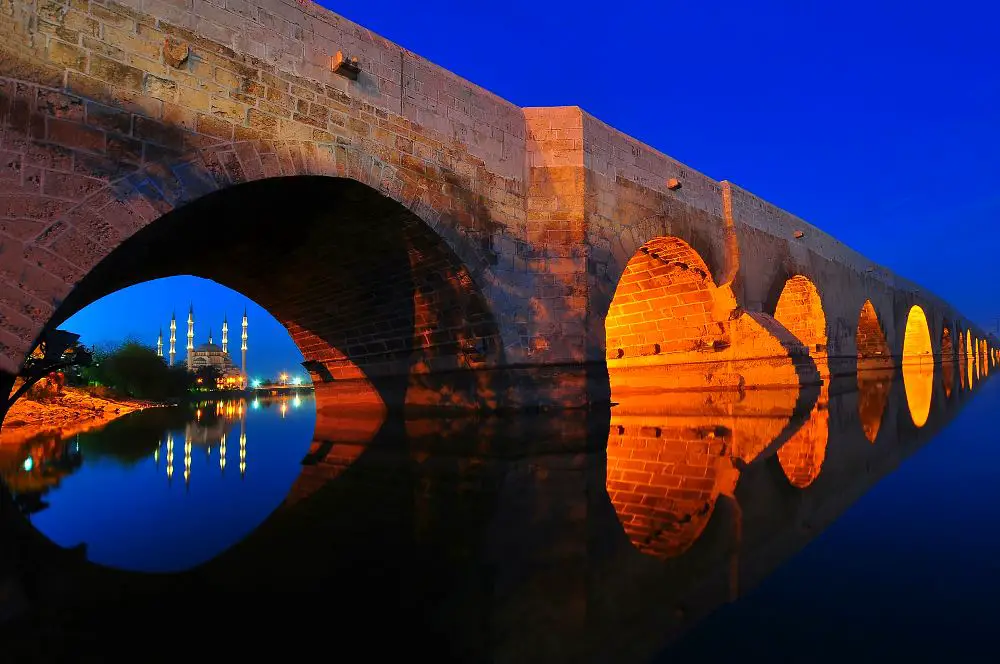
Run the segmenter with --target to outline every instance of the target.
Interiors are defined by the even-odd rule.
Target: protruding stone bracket
[[[167,37],[164,42],[163,49],[163,55],[165,63],[169,66],[176,68],[182,67],[189,57],[190,53],[190,48],[188,44],[173,38]]]
[[[332,70],[336,73],[352,80],[357,80],[360,69],[359,59],[355,56],[346,56],[343,52],[339,51],[333,56],[332,63]]]
[[[668,179],[666,184],[668,189],[672,191],[677,190],[681,188],[682,184],[679,179],[675,178]]]

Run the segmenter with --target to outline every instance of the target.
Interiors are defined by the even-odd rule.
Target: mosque
[[[193,304],[189,309],[186,353],[186,367],[189,372],[196,372],[200,369],[211,366],[218,370],[219,376],[218,387],[222,389],[246,389],[248,382],[248,375],[246,371],[246,363],[248,318],[245,310],[242,319],[241,354],[241,364],[236,367],[228,351],[228,323],[225,317],[222,326],[221,346],[214,344],[210,329],[206,343],[194,346],[194,321]],[[174,366],[176,351],[176,313],[171,318],[169,329],[169,366]],[[163,358],[163,333],[161,328],[157,342],[157,355]]]

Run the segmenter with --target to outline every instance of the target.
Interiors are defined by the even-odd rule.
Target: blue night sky
[[[179,276],[145,282],[113,293],[91,304],[63,323],[60,327],[80,334],[82,343],[89,345],[107,343],[113,344],[130,337],[155,348],[159,329],[163,330],[163,351],[166,358],[169,348],[169,325],[171,313],[175,311],[177,316],[177,353],[175,362],[183,363],[186,356],[187,317],[189,306],[193,303],[195,315],[195,345],[206,343],[210,329],[215,343],[221,345],[221,328],[224,317],[228,317],[229,331],[229,351],[235,363],[240,364],[240,343],[242,315],[245,307],[248,317],[248,342],[247,363],[251,378],[275,378],[282,371],[308,380],[309,375],[301,365],[303,358],[283,326],[264,309],[242,294],[212,281],[192,276]]]
[[[1000,306],[992,286],[998,275],[990,247],[999,247],[1000,179],[1000,51],[995,47],[1000,4],[983,2],[643,2],[603,3],[510,0],[502,4],[441,0],[431,3],[336,3],[324,0],[321,4],[521,106],[575,105],[715,179],[728,179],[821,228],[872,259],[934,291],[988,329],[994,329]],[[139,286],[131,294],[109,297],[98,316],[83,311],[63,326],[83,333],[85,343],[134,332],[154,343],[159,324],[166,326],[172,307],[184,318],[190,298],[196,304],[199,343],[211,324],[217,335],[224,311],[237,321],[247,299],[203,281],[188,278],[180,283]],[[280,325],[251,303],[251,374],[297,368],[301,358]]]

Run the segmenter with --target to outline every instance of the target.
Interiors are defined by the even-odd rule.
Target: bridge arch
[[[741,390],[746,386],[797,388],[809,374],[791,356],[804,354],[801,343],[766,314],[747,312],[740,308],[729,284],[717,285],[707,262],[695,248],[678,236],[659,236],[640,245],[625,265],[604,319],[605,350],[613,401],[620,404],[628,396],[629,407],[651,408],[656,402],[655,392],[682,390]]]
[[[950,398],[954,387],[955,377],[955,353],[956,345],[954,341],[953,326],[947,319],[945,319],[942,332],[941,341],[942,382],[946,398]]]
[[[680,238],[669,236],[655,238],[642,245],[626,265],[609,308],[605,323],[608,359],[617,359],[659,355],[675,362],[683,362],[688,354],[699,349],[728,347],[730,340],[724,325],[720,324],[736,305],[729,290],[717,288],[707,265],[698,252]]]
[[[918,428],[925,425],[929,416],[933,390],[934,358],[932,342],[926,314],[919,305],[913,305],[907,315],[904,337],[902,363],[904,387],[912,421]]]
[[[859,312],[856,336],[858,367],[858,372],[871,368],[882,368],[891,364],[891,351],[877,313],[870,299],[866,299]]]
[[[792,334],[802,345],[805,352],[815,363],[821,377],[828,377],[827,348],[828,335],[827,320],[819,290],[809,278],[803,275],[794,275],[785,282],[774,306],[774,319]]]
[[[503,400],[503,387],[482,384],[485,373],[461,370],[503,366],[505,344],[490,302],[491,271],[481,249],[461,236],[455,223],[389,168],[362,168],[354,158],[316,144],[247,141],[201,151],[168,165],[154,164],[106,186],[52,224],[53,234],[39,237],[42,248],[74,266],[66,281],[75,284],[47,323],[53,327],[96,298],[141,281],[176,274],[192,274],[223,283],[253,298],[285,325],[300,348],[317,385],[317,407],[322,409],[322,387],[337,379],[358,378],[358,370],[374,383],[384,405],[494,409]],[[457,371],[460,378],[440,380],[441,372]],[[207,234],[216,238],[213,242],[187,242]]]

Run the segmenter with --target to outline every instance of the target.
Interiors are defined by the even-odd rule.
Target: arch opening
[[[874,307],[870,300],[866,300],[861,309],[859,315],[856,336],[856,340],[858,364],[858,372],[873,369],[883,369],[891,366],[891,352],[884,332]]]
[[[926,314],[919,305],[913,305],[908,312],[904,336],[902,364],[904,387],[912,421],[918,427],[923,427],[929,417],[933,388],[934,359],[932,343]]]
[[[966,365],[966,377],[967,387],[970,391],[974,386],[975,370],[975,355],[973,351],[974,343],[971,331],[967,331],[966,334],[965,353]]]
[[[944,391],[946,398],[950,398],[953,390],[955,378],[955,345],[953,341],[951,324],[945,319],[942,333],[941,344],[942,379]]]
[[[829,378],[829,371],[827,357],[827,344],[828,340],[826,316],[818,289],[806,276],[795,275],[786,282],[778,298],[774,314],[775,320],[791,333],[801,344],[807,354],[814,362],[821,378]]]
[[[856,334],[858,401],[859,415],[865,435],[871,443],[875,443],[888,400],[888,389],[891,384],[893,366],[890,348],[875,309],[870,300],[866,300],[860,309]]]
[[[469,271],[440,236],[409,210],[377,191],[354,180],[321,176],[297,176],[259,180],[216,191],[171,211],[132,235],[89,271],[65,299],[49,324],[54,326],[96,298],[141,281],[182,274],[204,277],[245,294],[277,318],[290,332],[317,387],[317,405],[321,413],[326,404],[366,406],[353,396],[352,381],[370,380],[381,401],[374,408],[428,407],[467,408],[496,406],[501,390],[483,382],[482,372],[467,371],[502,365],[503,346],[495,319]],[[194,242],[208,233],[214,241]]]
[[[798,395],[802,370],[791,357],[802,345],[768,315],[740,310],[730,285],[717,286],[705,261],[692,247],[679,238],[666,235],[646,242],[629,260],[618,283],[605,320],[606,358],[613,400],[620,411],[658,409],[663,392],[727,391],[740,393],[734,401],[743,401],[748,388],[768,389],[779,388],[790,396],[789,411]]]
[[[967,344],[967,337],[965,332],[959,329],[957,336],[957,357],[958,363],[959,385],[962,390],[968,389],[967,369],[968,365]]]
[[[317,473],[328,479],[332,468],[352,464],[392,411],[492,409],[503,405],[506,389],[499,372],[479,371],[503,365],[503,346],[497,324],[469,269],[437,232],[399,203],[355,180],[321,176],[261,179],[219,190],[172,209],[164,202],[164,214],[147,223],[136,218],[132,234],[102,258],[99,252],[87,257],[92,267],[81,276],[45,326],[54,329],[95,300],[138,283],[179,275],[192,275],[224,285],[252,299],[282,324],[305,359],[302,363],[315,388],[315,416],[311,451],[292,492],[302,498],[318,486],[308,476]],[[180,445],[173,453],[188,456]]]

